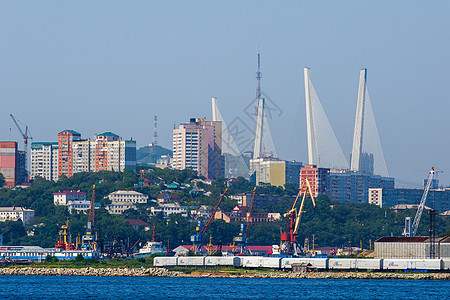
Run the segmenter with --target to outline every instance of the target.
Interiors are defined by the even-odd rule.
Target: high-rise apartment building
[[[299,183],[300,170],[303,166],[301,162],[291,161],[287,161],[281,160],[277,158],[269,158],[256,158],[250,160],[250,179],[258,185],[262,183],[269,184],[275,186],[283,186],[287,183]]]
[[[136,142],[131,140],[123,140],[116,134],[110,132],[106,132],[95,136],[95,141],[84,140],[80,140],[73,143],[73,173],[82,172],[115,171],[124,171],[125,169],[136,170]]]
[[[349,202],[354,203],[368,203],[371,197],[369,190],[378,188],[393,189],[394,187],[394,178],[388,177],[384,177],[363,172],[358,172],[346,170],[330,170],[331,186],[331,193],[329,194],[332,200],[345,203]]]
[[[37,176],[42,177],[48,180],[52,180],[56,181],[58,178],[58,142],[38,142],[31,144],[31,169],[30,176],[32,180]]]
[[[330,195],[331,188],[330,173],[330,169],[326,168],[318,168],[316,165],[308,164],[301,168],[300,175],[300,181],[305,178],[309,181],[312,191],[314,197],[316,197],[320,194]],[[302,186],[302,193],[306,192],[306,186]]]
[[[71,130],[64,130],[58,134],[58,179],[62,174],[70,178],[73,174],[73,142],[81,140],[81,134],[75,131]]]
[[[27,177],[25,166],[25,151],[19,151],[17,142],[0,142],[0,173],[2,173],[5,179],[6,185],[10,187],[21,184],[26,181]]]
[[[95,140],[93,141],[82,139],[80,133],[72,130],[64,130],[58,134],[58,143],[32,143],[32,150],[31,162],[32,170],[32,178],[39,175],[49,180],[57,180],[62,175],[69,177],[76,173],[82,172],[113,171],[118,171],[122,172],[126,169],[136,171],[136,142],[132,140],[123,140],[117,135],[110,132],[106,132],[95,136]]]
[[[178,129],[173,129],[173,157],[172,168],[182,170],[188,168],[195,170],[198,174],[210,179],[214,179],[222,175],[221,149],[221,121],[207,121],[203,119],[190,118],[190,122],[181,124]]]

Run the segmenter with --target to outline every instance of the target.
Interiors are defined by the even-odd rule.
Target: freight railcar
[[[239,267],[241,266],[241,261],[239,257],[237,256],[224,257],[214,256],[206,256],[205,259],[205,266],[208,267],[224,266]]]
[[[245,268],[271,268],[280,269],[281,267],[281,258],[273,257],[269,257],[249,256],[244,256],[240,257],[241,262],[241,266]]]
[[[383,259],[383,270],[443,270],[443,263],[442,259]]]
[[[292,264],[307,263],[311,264],[311,267],[317,269],[321,270],[325,270],[328,269],[329,259],[327,258],[282,258],[281,261],[281,268],[284,269],[292,269]]]
[[[154,263],[153,263],[155,267],[173,267],[177,266],[177,263],[178,257],[155,257],[154,259]]]
[[[285,258],[269,257],[247,256],[219,257],[208,256],[195,256],[191,257],[155,257],[154,262],[154,266],[159,267],[213,267],[228,266],[250,268],[265,268],[287,270],[291,270],[293,264],[308,263],[313,268],[319,270],[360,270],[364,271],[369,270],[422,270],[437,271],[441,270],[450,271],[450,259],[367,259],[345,258]]]

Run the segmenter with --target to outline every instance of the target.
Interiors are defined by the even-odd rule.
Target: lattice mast
[[[260,67],[260,53],[258,53],[258,66],[256,74],[257,84],[256,94],[257,102],[256,126],[255,131],[254,149],[253,158],[257,158],[261,157],[262,148],[263,134],[263,125],[265,100],[262,96],[261,87],[261,81],[262,75]]]
[[[153,140],[152,145],[154,146],[158,145],[158,141],[157,128],[157,116],[154,116],[154,125]]]

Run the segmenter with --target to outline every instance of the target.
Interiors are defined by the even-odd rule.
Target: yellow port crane
[[[298,193],[292,207],[289,211],[284,214],[284,217],[290,217],[290,220],[285,230],[281,235],[281,250],[283,254],[298,256],[301,251],[297,241],[298,230],[304,207],[305,200],[308,193],[310,197],[314,208],[316,206],[315,201],[309,181],[305,177],[301,182]],[[297,202],[301,195],[303,195],[301,203],[299,209],[296,208]]]

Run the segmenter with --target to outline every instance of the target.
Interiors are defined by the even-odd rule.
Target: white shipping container
[[[332,269],[356,269],[356,259],[342,258],[331,258],[329,261],[329,268]]]
[[[232,256],[228,257],[208,256],[206,257],[205,258],[205,266],[239,266],[237,262],[239,262],[240,261],[238,257],[236,257]]]
[[[259,266],[259,258],[255,256],[242,256],[241,259],[241,265],[246,268],[258,268]]]
[[[175,266],[177,265],[177,257],[156,257],[155,256],[153,265],[156,267],[160,267]]]
[[[188,266],[186,267],[193,266],[204,266],[205,258],[204,256],[190,256],[185,257],[179,257],[178,259],[177,266]]]
[[[306,263],[310,263],[312,268],[323,269],[327,269],[328,263],[329,258],[283,258],[281,261],[281,268],[288,269],[292,269],[292,264]]]
[[[243,256],[245,257],[241,257],[241,264],[243,267],[250,268],[280,268],[280,263],[281,259],[276,257],[268,257],[248,256]]]
[[[443,270],[450,270],[450,259],[443,259]]]
[[[356,259],[356,267],[357,269],[366,270],[381,270],[382,266],[382,259]]]
[[[408,262],[408,269],[425,270],[441,270],[442,266],[442,260],[440,259],[413,259]]]
[[[259,261],[260,267],[269,268],[275,268],[279,269],[281,267],[280,262],[281,264],[281,258],[273,257],[261,257]]]
[[[406,259],[383,259],[383,270],[403,270],[407,269],[408,264],[408,260]]]

